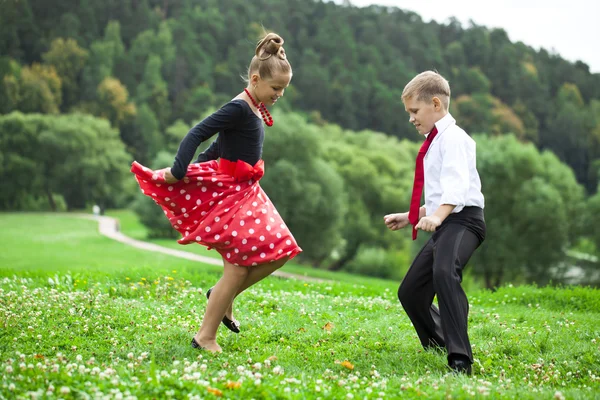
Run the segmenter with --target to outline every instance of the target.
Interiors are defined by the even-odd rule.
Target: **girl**
[[[261,159],[264,136],[264,125],[273,126],[273,120],[265,105],[274,105],[292,79],[292,70],[283,47],[283,38],[270,32],[258,44],[248,70],[247,87],[231,101],[192,128],[181,142],[172,168],[153,171],[134,161],[132,169],[143,192],[161,206],[174,228],[182,234],[179,244],[198,243],[217,250],[223,258],[224,269],[223,276],[207,294],[210,299],[200,328],[192,340],[192,347],[220,353],[221,348],[216,341],[216,332],[221,321],[232,331],[239,332],[239,324],[233,319],[232,307],[235,297],[252,285],[268,276],[302,251],[275,208],[258,183],[264,172],[264,165]],[[196,163],[189,165],[198,145],[218,132],[218,136],[208,150],[200,155]]]

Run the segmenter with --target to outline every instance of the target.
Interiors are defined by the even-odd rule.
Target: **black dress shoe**
[[[224,316],[222,320],[222,323],[230,330],[235,333],[239,333],[240,332],[239,327],[239,323],[236,321],[230,319],[226,316]],[[208,300],[213,289],[214,288],[211,288],[207,291],[206,296]]]
[[[458,357],[456,358],[452,358],[449,362],[449,367],[455,372],[464,374],[470,376],[472,375],[472,365],[470,361],[467,357]]]

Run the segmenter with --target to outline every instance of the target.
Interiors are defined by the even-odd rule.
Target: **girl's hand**
[[[164,170],[164,176],[165,182],[169,184],[175,183],[179,180],[173,176],[171,172],[171,168],[168,168]]]

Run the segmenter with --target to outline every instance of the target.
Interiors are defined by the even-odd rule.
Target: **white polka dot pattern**
[[[178,242],[182,244],[197,243],[215,249],[229,262],[243,266],[250,266],[264,264],[286,256],[293,258],[302,251],[277,211],[259,184],[257,179],[237,181],[234,177],[219,172],[216,160],[203,163],[190,164],[185,179],[170,185],[164,185],[164,170],[153,171],[134,161],[131,170],[135,175],[142,191],[162,207],[174,228],[184,236]],[[210,200],[218,196],[220,200],[217,204]]]

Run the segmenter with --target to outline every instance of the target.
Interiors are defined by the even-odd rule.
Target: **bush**
[[[404,276],[410,264],[407,252],[397,252],[387,251],[381,248],[364,247],[363,245],[359,250],[354,259],[348,263],[347,270],[351,272],[363,275],[399,280]]]
[[[37,212],[44,211],[53,211],[48,200],[48,197],[44,196],[27,195],[19,202],[18,211],[33,211]],[[57,212],[63,212],[67,210],[67,206],[63,196],[57,194],[53,194],[53,199],[55,203]]]

